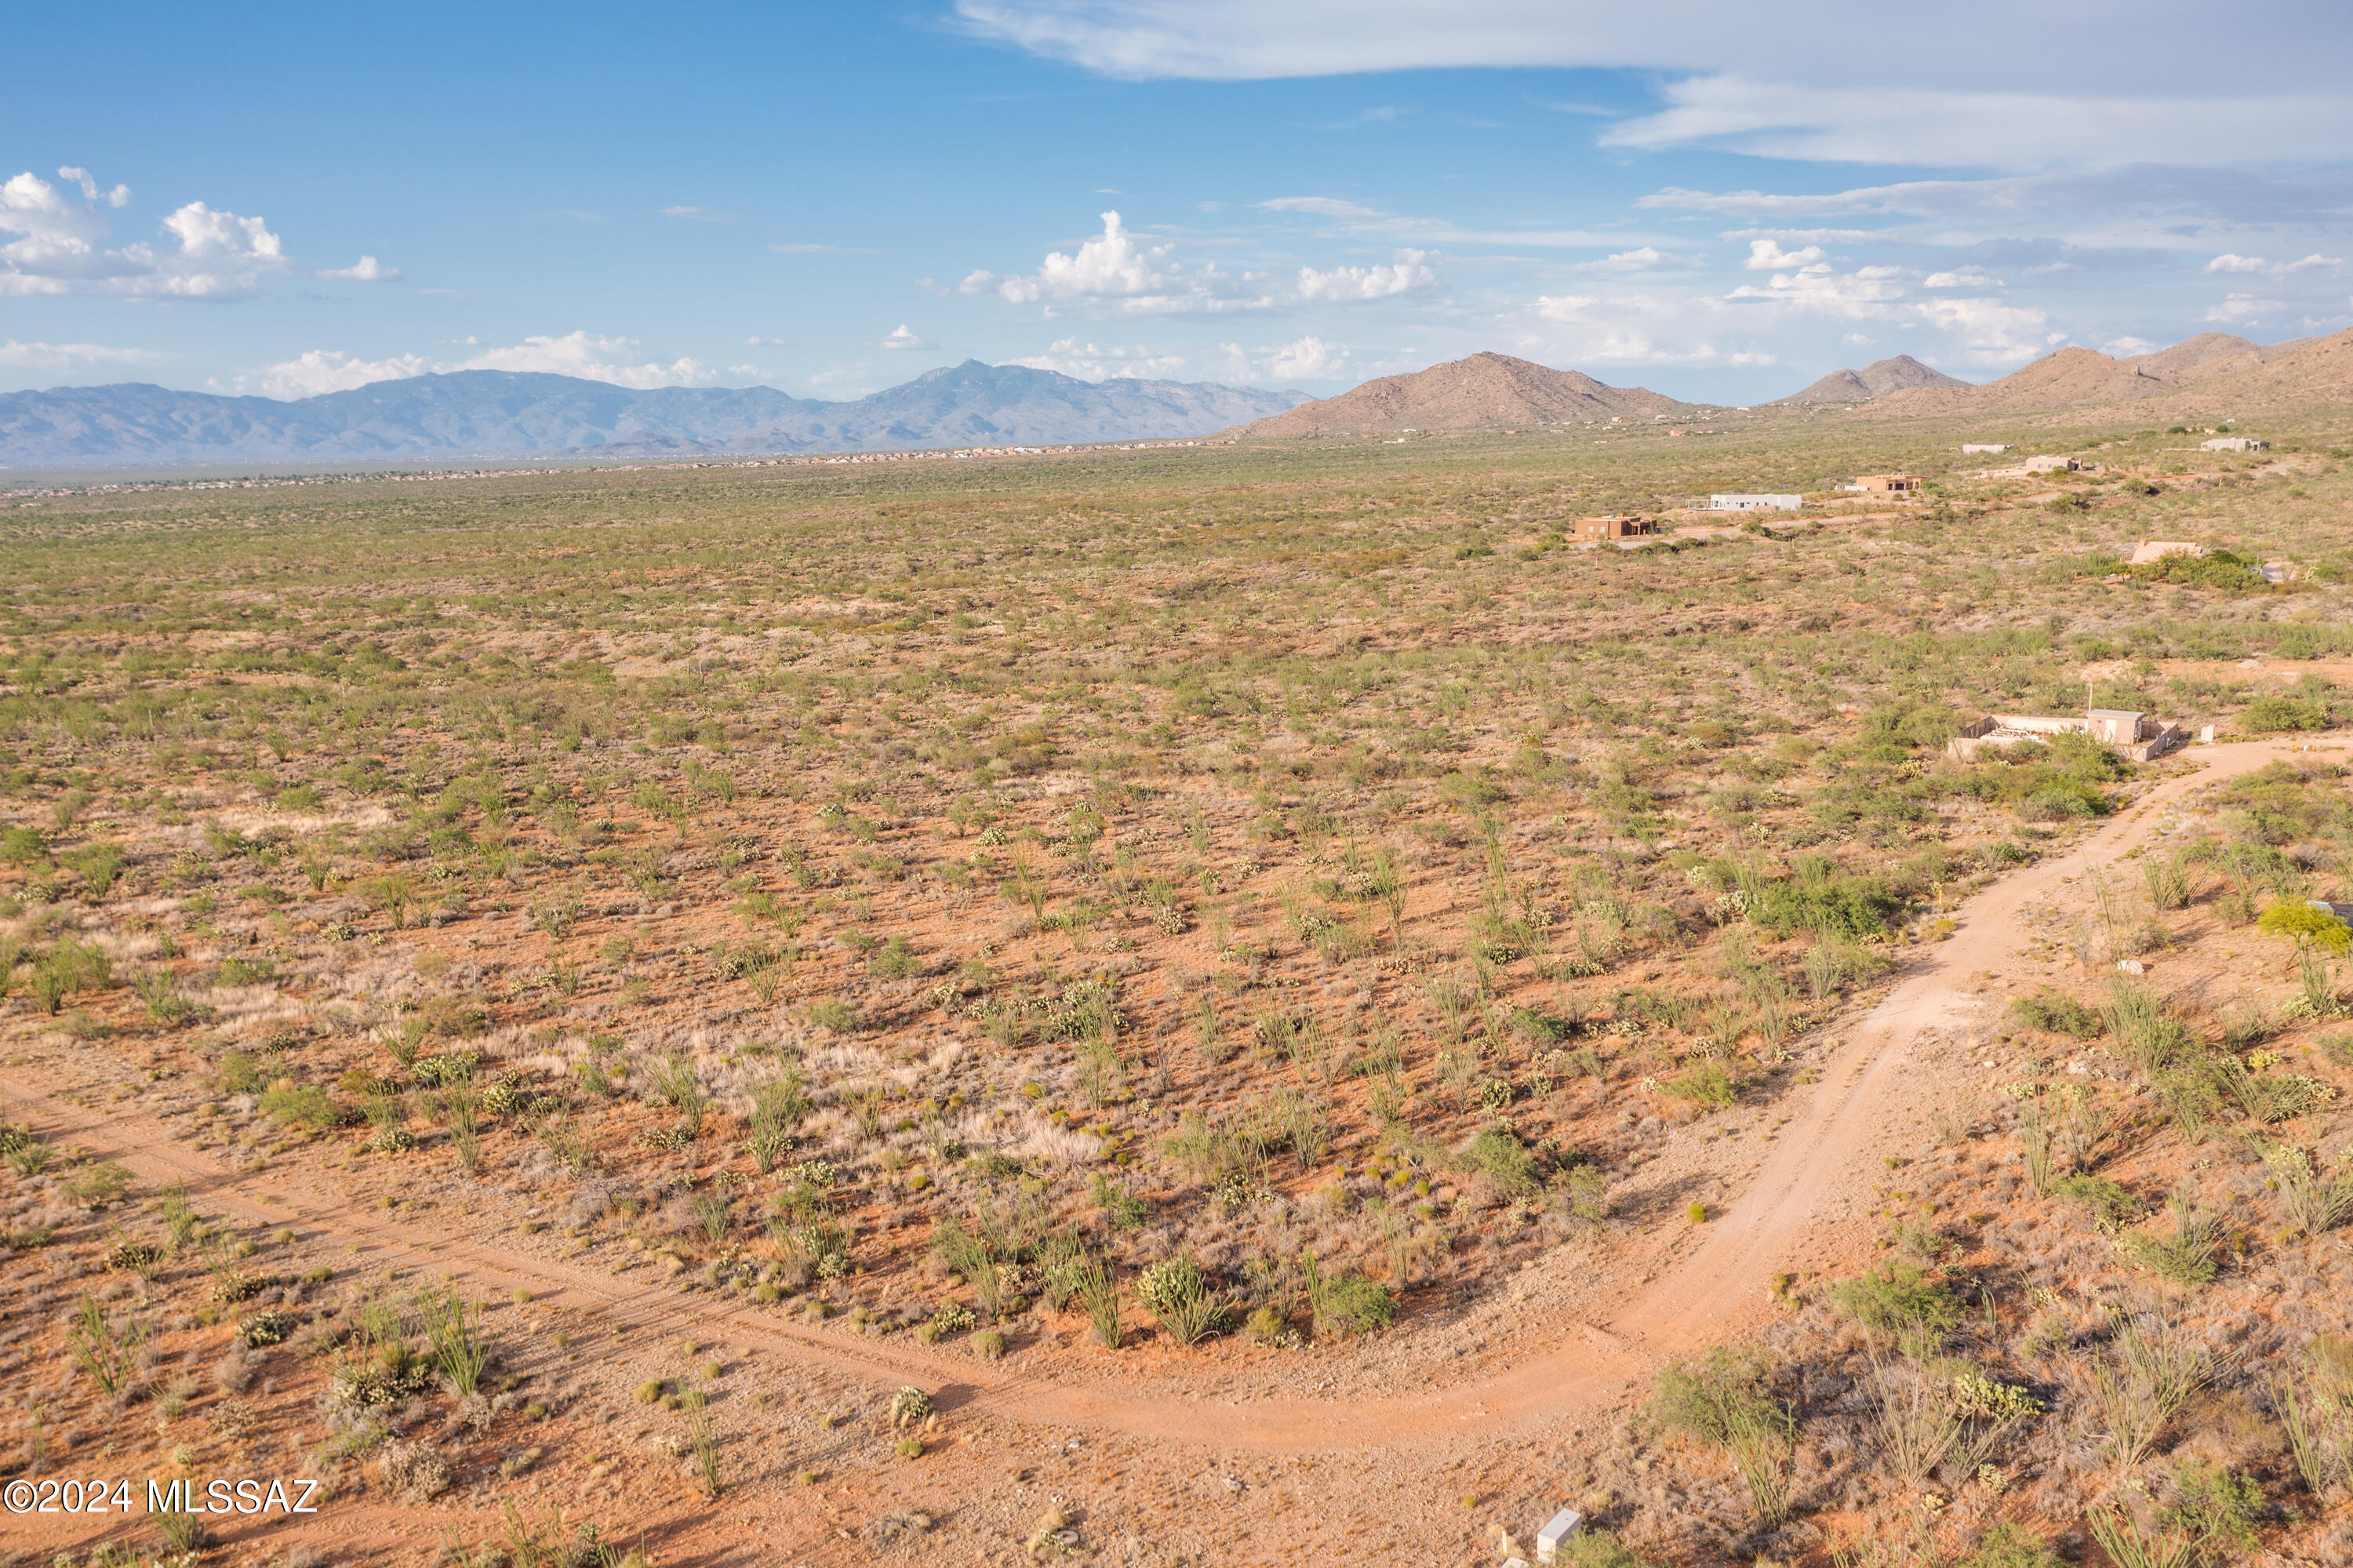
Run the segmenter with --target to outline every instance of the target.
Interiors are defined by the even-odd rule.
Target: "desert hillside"
[[[1645,419],[1694,408],[1644,388],[1615,388],[1576,371],[1558,370],[1504,355],[1484,352],[1415,373],[1376,379],[1333,398],[1309,403],[1238,428],[1232,434],[1251,437],[1282,437],[1336,432],[1392,434],[1404,429],[1463,429],[1546,423]]]
[[[1884,418],[1956,415],[2010,415],[2045,413],[2165,397],[2187,389],[2217,385],[2299,358],[2312,340],[2263,346],[2226,334],[2207,333],[2150,354],[2117,358],[2082,347],[2068,347],[2033,362],[2009,376],[1979,387],[1922,387],[1888,395],[1872,404],[1870,417]],[[2287,378],[2302,392],[2318,390],[2308,375],[2297,373]],[[2340,372],[2336,380],[2337,392],[2319,400],[2342,400],[2348,384]],[[2247,384],[2250,389],[2272,385],[2259,378]]]
[[[1970,389],[1970,384],[1938,371],[1904,354],[1878,361],[1859,371],[1847,367],[1830,373],[1783,401],[1795,404],[1862,402],[1919,387]]]

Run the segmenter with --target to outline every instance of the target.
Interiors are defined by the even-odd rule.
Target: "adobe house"
[[[1919,476],[1902,473],[1859,475],[1855,486],[1864,492],[1888,493],[1905,493],[1917,492],[1923,482]]]
[[[1657,533],[1656,524],[1651,520],[1630,514],[1603,514],[1577,518],[1573,526],[1572,536],[1580,541],[1602,541],[1648,535]]]

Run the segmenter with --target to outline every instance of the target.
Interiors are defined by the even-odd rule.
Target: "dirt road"
[[[1971,978],[2013,967],[2024,907],[2143,842],[2166,809],[2197,788],[2307,749],[2302,743],[2269,742],[2211,747],[2191,754],[2199,770],[2159,785],[2071,851],[2002,879],[1957,910],[1958,929],[1949,940],[1920,951],[1909,972],[1821,1065],[1818,1084],[1792,1093],[1792,1116],[1743,1192],[1709,1223],[1703,1244],[1627,1297],[1606,1319],[1547,1347],[1504,1372],[1425,1393],[1348,1402],[1293,1398],[1179,1404],[1140,1398],[1112,1378],[1081,1386],[1031,1378],[1011,1366],[797,1327],[774,1310],[725,1303],[533,1256],[438,1227],[391,1220],[293,1176],[230,1173],[146,1118],[76,1103],[15,1070],[0,1074],[0,1093],[45,1139],[71,1140],[156,1182],[186,1181],[191,1192],[251,1219],[348,1243],[364,1262],[425,1267],[594,1313],[627,1337],[697,1335],[854,1376],[909,1382],[941,1390],[941,1407],[976,1409],[1014,1422],[1089,1428],[1262,1454],[1343,1453],[1498,1436],[1540,1422],[1565,1425],[1597,1414],[1647,1381],[1661,1360],[1735,1336],[1768,1313],[1771,1276],[1798,1266],[1844,1203],[1867,1195],[1874,1155],[1903,1145],[1924,1098],[1915,1046],[1925,1036],[1981,1020]]]

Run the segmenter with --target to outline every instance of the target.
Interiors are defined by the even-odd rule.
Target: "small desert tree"
[[[1786,1409],[1772,1397],[1766,1384],[1767,1364],[1760,1351],[1737,1352],[1720,1345],[1698,1360],[1670,1363],[1661,1374],[1650,1405],[1653,1419],[1727,1452],[1746,1485],[1762,1522],[1770,1529],[1787,1520],[1790,1510],[1792,1485],[1789,1465],[1794,1446],[1795,1423]]]
[[[2337,1011],[2330,976],[2330,959],[2343,957],[2353,945],[2353,927],[2327,908],[2302,899],[2281,898],[2266,908],[2258,921],[2258,928],[2265,934],[2286,938],[2295,941],[2306,1006],[2316,1015],[2327,1016]]]

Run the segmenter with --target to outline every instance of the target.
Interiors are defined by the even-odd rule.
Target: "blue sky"
[[[553,370],[637,386],[769,384],[803,397],[850,397],[970,356],[1069,371],[1297,387],[1316,393],[1489,348],[1697,399],[1744,401],[1784,394],[1830,369],[1903,352],[1975,381],[2068,344],[2127,354],[2213,329],[2273,342],[2353,326],[2353,25],[2340,5],[2142,3],[1625,6],[1571,0],[903,0],[890,5],[291,6],[15,8],[0,143],[0,389],[127,380],[286,397],[459,366]]]

